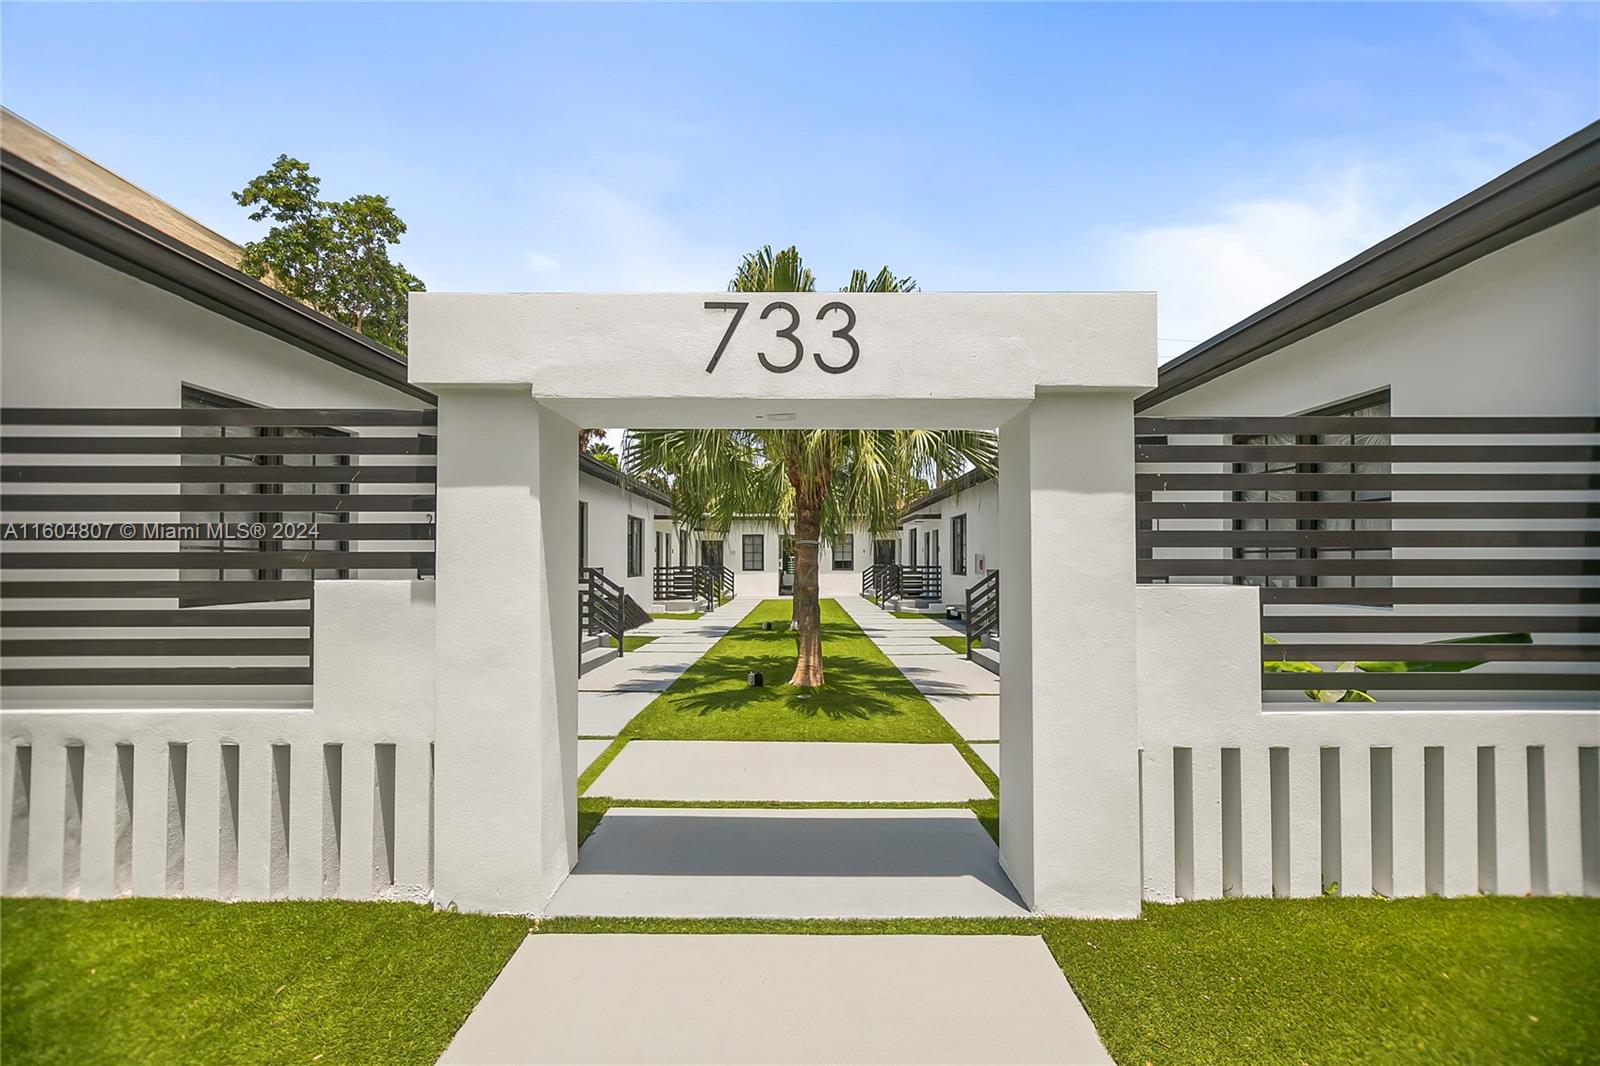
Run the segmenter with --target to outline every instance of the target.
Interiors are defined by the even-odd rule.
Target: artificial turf
[[[622,729],[623,738],[654,739],[918,742],[956,742],[959,738],[949,725],[834,600],[822,600],[824,685],[807,693],[786,685],[795,663],[795,634],[785,628],[762,629],[762,622],[786,623],[791,617],[791,601],[774,599],[762,602]],[[758,671],[764,676],[764,687],[748,687],[748,674]]]
[[[328,901],[252,903],[146,899],[88,902],[42,899],[0,900],[0,977],[0,1060],[10,1063],[432,1063],[528,931],[528,920],[447,913],[419,905]]]
[[[623,652],[636,650],[648,644],[657,639],[656,635],[646,636],[629,634],[624,636]]]
[[[1593,1063],[1600,1054],[1600,899],[1479,897],[1462,899],[1227,900],[1146,906],[1139,922],[1062,919],[921,920],[551,919],[532,922],[533,933],[988,934],[1042,936],[1118,1063],[1483,1062]],[[530,927],[527,919],[450,914],[407,904],[326,901],[228,904],[186,900],[71,901],[7,898],[0,905],[4,952],[0,960],[0,1058],[8,1063],[191,1062],[433,1062]]]
[[[942,635],[933,637],[932,639],[958,653],[964,655],[966,651],[966,639],[964,635],[952,635],[946,636]],[[977,647],[982,647],[981,637],[973,637],[972,646]]]
[[[1141,921],[1053,919],[814,921],[619,919],[555,919],[539,923],[540,933],[882,933],[1042,935],[1118,1064],[1241,1063],[1579,1063],[1600,1061],[1600,960],[1600,900],[1481,898],[1224,900],[1144,907]]]
[[[650,618],[658,620],[695,620],[701,618],[705,612],[697,611],[689,612],[671,612],[651,613]]]

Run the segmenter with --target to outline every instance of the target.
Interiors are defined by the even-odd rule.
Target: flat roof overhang
[[[1039,392],[1089,390],[1146,391],[1156,383],[1155,300],[1150,293],[929,294],[765,293],[632,294],[417,294],[411,296],[411,384],[432,389],[484,387],[527,388],[538,402],[579,425],[648,427],[995,428],[1021,411]]]

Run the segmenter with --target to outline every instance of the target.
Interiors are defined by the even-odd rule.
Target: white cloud
[[[1163,360],[1173,357],[1290,292],[1419,217],[1408,201],[1379,189],[1360,165],[1351,165],[1336,178],[1290,196],[1240,200],[1223,204],[1203,218],[1120,232],[1111,238],[1111,265],[1121,287],[1157,291],[1159,354]]]
[[[524,253],[525,261],[532,270],[538,273],[547,273],[559,270],[559,262],[550,255],[534,250],[529,250]]]
[[[540,250],[526,253],[526,264],[542,274],[540,281],[568,291],[699,291],[723,289],[739,254],[699,235],[694,213],[683,206],[695,202],[686,168],[674,157],[646,152],[622,151],[595,155],[552,170],[530,175],[524,194],[527,225]]]

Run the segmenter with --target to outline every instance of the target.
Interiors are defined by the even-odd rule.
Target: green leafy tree
[[[874,535],[895,529],[903,501],[928,484],[975,466],[993,474],[997,461],[997,437],[989,432],[948,430],[695,430],[631,430],[624,445],[629,470],[654,473],[670,480],[678,521],[725,532],[737,516],[772,515],[786,528],[793,524],[795,563],[793,610],[797,641],[797,661],[790,684],[805,689],[824,683],[819,596],[819,543],[848,530],[854,523],[864,523]],[[744,257],[728,289],[735,292],[815,291],[815,279],[793,246],[775,253],[769,246]],[[841,292],[913,292],[918,289],[914,280],[897,276],[885,267],[875,275],[856,269]]]
[[[589,446],[586,450],[586,454],[595,459],[620,470],[621,469],[619,456],[610,444],[602,440]]]
[[[421,280],[390,258],[390,248],[407,229],[384,196],[361,194],[340,202],[320,199],[320,181],[305,163],[282,154],[272,167],[232,195],[238,204],[251,210],[250,220],[272,222],[267,235],[245,245],[240,269],[365,335],[403,354],[407,347],[407,293],[425,290]]]

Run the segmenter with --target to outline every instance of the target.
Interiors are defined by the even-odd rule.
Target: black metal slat
[[[1492,671],[1468,671],[1462,672],[1338,672],[1302,673],[1263,672],[1262,687],[1268,690],[1406,690],[1415,691],[1438,690],[1454,691],[1469,690],[1600,690],[1600,673],[1515,673]]]
[[[0,638],[0,655],[16,657],[133,656],[202,656],[289,657],[311,655],[312,644],[311,638],[254,637],[242,638],[205,638],[165,637],[161,638],[76,638],[22,639]]]
[[[1390,633],[1442,633],[1459,634],[1517,632],[1537,633],[1600,632],[1600,615],[1373,615],[1369,614],[1302,616],[1269,614],[1263,616],[1263,630],[1275,635],[1289,633],[1385,632]]]
[[[1139,416],[1134,419],[1134,433],[1141,434],[1195,435],[1220,434],[1262,435],[1271,434],[1302,435],[1318,434],[1347,435],[1357,430],[1365,434],[1436,434],[1454,436],[1466,434],[1600,434],[1600,418],[1581,416],[1456,417],[1452,416],[1335,416],[1264,416],[1260,417],[1198,416],[1171,417]]]
[[[340,551],[287,549],[260,552],[176,551],[118,551],[110,552],[64,551],[37,552],[7,551],[0,554],[0,569],[23,570],[123,569],[264,570],[307,568],[334,569],[414,569],[432,567],[434,560],[433,551]]]
[[[206,523],[176,523],[165,520],[132,523],[86,519],[59,523],[43,522],[14,522],[9,529],[0,524],[0,542],[119,543],[181,541],[185,539],[172,527],[195,525],[203,527]],[[436,526],[426,522],[406,523],[321,521],[316,539],[344,542],[433,541]],[[82,530],[72,530],[69,537],[54,532],[46,536],[40,527],[58,525],[82,526]],[[282,497],[266,497],[275,503]],[[198,534],[193,539],[211,539]]]
[[[0,436],[0,454],[187,455],[272,456],[309,455],[381,455],[426,456],[436,454],[437,438],[432,436],[343,436],[321,435],[302,437],[225,437],[161,436],[120,437],[100,436],[64,437],[23,436]]]
[[[1274,576],[1570,576],[1600,575],[1600,558],[1487,559],[1483,558],[1374,558],[1370,559],[1257,557],[1221,559],[1140,559],[1136,565],[1139,577],[1233,577],[1244,578]]]
[[[310,599],[313,591],[313,581],[283,580],[223,581],[175,580],[50,580],[38,581],[9,579],[0,583],[0,597],[7,599],[63,599],[84,598],[111,599],[180,598],[193,601],[225,599],[238,602],[260,602]]]
[[[1312,661],[1317,662],[1382,661],[1440,662],[1600,662],[1600,645],[1468,644],[1381,644],[1286,643],[1262,646],[1262,662]]]
[[[1462,519],[1575,520],[1600,518],[1600,501],[1497,501],[1481,500],[1459,501],[1252,501],[1230,500],[1180,501],[1162,500],[1138,503],[1136,510],[1139,520],[1175,518],[1241,520],[1271,518],[1357,518],[1421,520],[1434,519],[1458,520]]]
[[[0,494],[0,512],[73,513],[215,512],[219,513],[304,512],[340,513],[371,512],[411,513],[432,512],[436,509],[436,496],[432,494],[386,493],[363,492],[336,494],[260,494],[256,493],[159,495],[153,494]]]
[[[1432,445],[1246,444],[1226,444],[1184,445],[1135,445],[1135,462],[1163,463],[1310,462],[1368,462],[1489,463],[1600,462],[1600,445]]]
[[[299,609],[191,609],[114,610],[34,610],[16,609],[0,611],[0,628],[101,628],[214,627],[304,628],[312,626],[312,611]]]
[[[1348,530],[1302,529],[1297,530],[1141,530],[1136,535],[1137,544],[1158,548],[1197,547],[1286,547],[1336,549],[1374,549],[1398,547],[1481,547],[1548,548],[1600,547],[1600,530]]]
[[[385,409],[298,409],[241,407],[237,408],[0,408],[0,424],[47,426],[148,426],[171,427],[195,426],[295,427],[436,426],[437,409],[407,410]]]
[[[1583,491],[1600,490],[1600,473],[1551,474],[1547,473],[1252,473],[1142,473],[1135,476],[1135,488],[1142,491],[1230,491],[1275,489],[1305,492],[1360,490],[1533,492],[1538,491]]]
[[[115,685],[138,686],[175,686],[198,685],[214,686],[247,685],[264,686],[312,684],[313,672],[310,667],[116,667],[110,668],[71,667],[67,668],[28,668],[6,669],[0,683],[7,687],[98,686]]]
[[[1600,604],[1600,586],[1556,586],[1488,587],[1472,585],[1440,586],[1349,587],[1264,587],[1259,591],[1262,604],[1370,606],[1388,606],[1404,604],[1446,604],[1459,605],[1504,603],[1569,605],[1578,604]]]
[[[170,464],[151,466],[116,465],[80,466],[15,465],[0,467],[0,481],[12,484],[287,484],[313,483],[337,485],[380,484],[433,484],[436,479],[436,466],[364,465],[311,466],[288,464],[258,464],[231,466]]]

